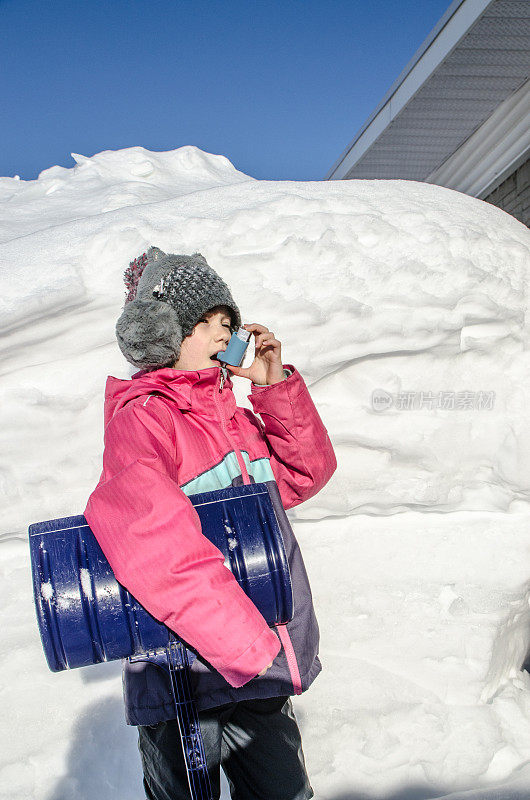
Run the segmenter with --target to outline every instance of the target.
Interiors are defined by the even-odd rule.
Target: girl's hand
[[[256,323],[251,323],[241,326],[245,329],[253,332],[255,337],[255,351],[254,360],[250,367],[244,368],[226,364],[226,368],[235,375],[248,378],[254,383],[271,385],[285,379],[282,362],[281,351],[281,342],[274,337],[274,333],[269,331],[267,327]]]
[[[264,675],[269,668],[272,667],[273,662],[270,663],[270,664],[257,674],[260,676]]]

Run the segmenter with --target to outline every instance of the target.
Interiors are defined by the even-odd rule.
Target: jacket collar
[[[116,412],[136,397],[152,394],[159,394],[173,401],[182,412],[193,412],[218,418],[220,413],[229,419],[235,414],[236,404],[230,372],[223,366],[216,365],[200,370],[179,370],[167,367],[151,371],[142,370],[132,375],[131,379],[120,379],[109,375],[106,382],[104,420],[105,427]],[[220,392],[221,378],[223,385]]]

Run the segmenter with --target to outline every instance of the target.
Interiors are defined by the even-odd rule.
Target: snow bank
[[[142,799],[141,775],[135,730],[124,724],[119,662],[52,675],[46,667],[34,618],[26,529],[31,522],[80,513],[101,472],[104,380],[108,374],[126,378],[136,370],[123,360],[113,333],[124,299],[123,273],[130,260],[153,244],[168,252],[200,252],[229,284],[245,322],[262,322],[281,339],[284,363],[294,363],[305,378],[336,449],[339,469],[316,498],[289,512],[310,576],[321,633],[322,672],[309,691],[293,700],[302,733],[308,769],[316,797],[486,798],[497,784],[530,787],[523,765],[530,759],[528,673],[519,671],[527,644],[530,441],[524,406],[529,390],[528,323],[529,232],[520,222],[494,207],[451,190],[409,181],[364,180],[337,182],[257,181],[237,171],[227,159],[189,146],[161,154],[138,147],[75,157],[76,167],[45,169],[34,182],[0,177],[3,364],[1,399],[4,414],[1,480],[4,499],[0,545],[4,647],[5,711],[17,721],[0,759],[1,782],[11,799],[58,800],[64,796]],[[237,403],[250,407],[246,380],[234,378]]]

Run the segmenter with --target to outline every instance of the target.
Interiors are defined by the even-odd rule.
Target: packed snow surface
[[[107,375],[126,378],[137,371],[122,358],[113,331],[126,295],[122,276],[129,262],[152,244],[173,253],[200,252],[228,283],[246,321],[263,323],[281,340],[283,363],[295,365],[306,381],[335,447],[339,468],[318,496],[288,512],[309,573],[321,636],[322,671],[308,691],[292,698],[311,782],[318,800],[520,799],[530,797],[530,679],[523,669],[530,632],[530,428],[527,411],[530,386],[528,301],[529,231],[511,216],[486,203],[441,187],[401,180],[359,180],[336,182],[258,181],[236,170],[226,158],[188,146],[160,154],[136,147],[85,157],[74,153],[75,167],[45,169],[35,181],[0,177],[1,300],[2,522],[0,537],[3,744],[0,749],[0,796],[12,800],[143,800],[136,728],[125,725],[119,660],[52,674],[45,660],[36,622],[28,545],[30,523],[80,514],[100,475],[103,440],[103,390]],[[248,380],[233,377],[237,403],[250,409]],[[41,584],[42,597],[52,597],[52,585]],[[252,342],[244,366],[252,363]]]

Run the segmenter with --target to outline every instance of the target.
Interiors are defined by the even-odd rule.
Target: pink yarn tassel
[[[145,252],[129,263],[129,268],[127,268],[124,273],[124,281],[127,289],[125,303],[128,303],[136,298],[138,282],[147,263],[147,252]]]

